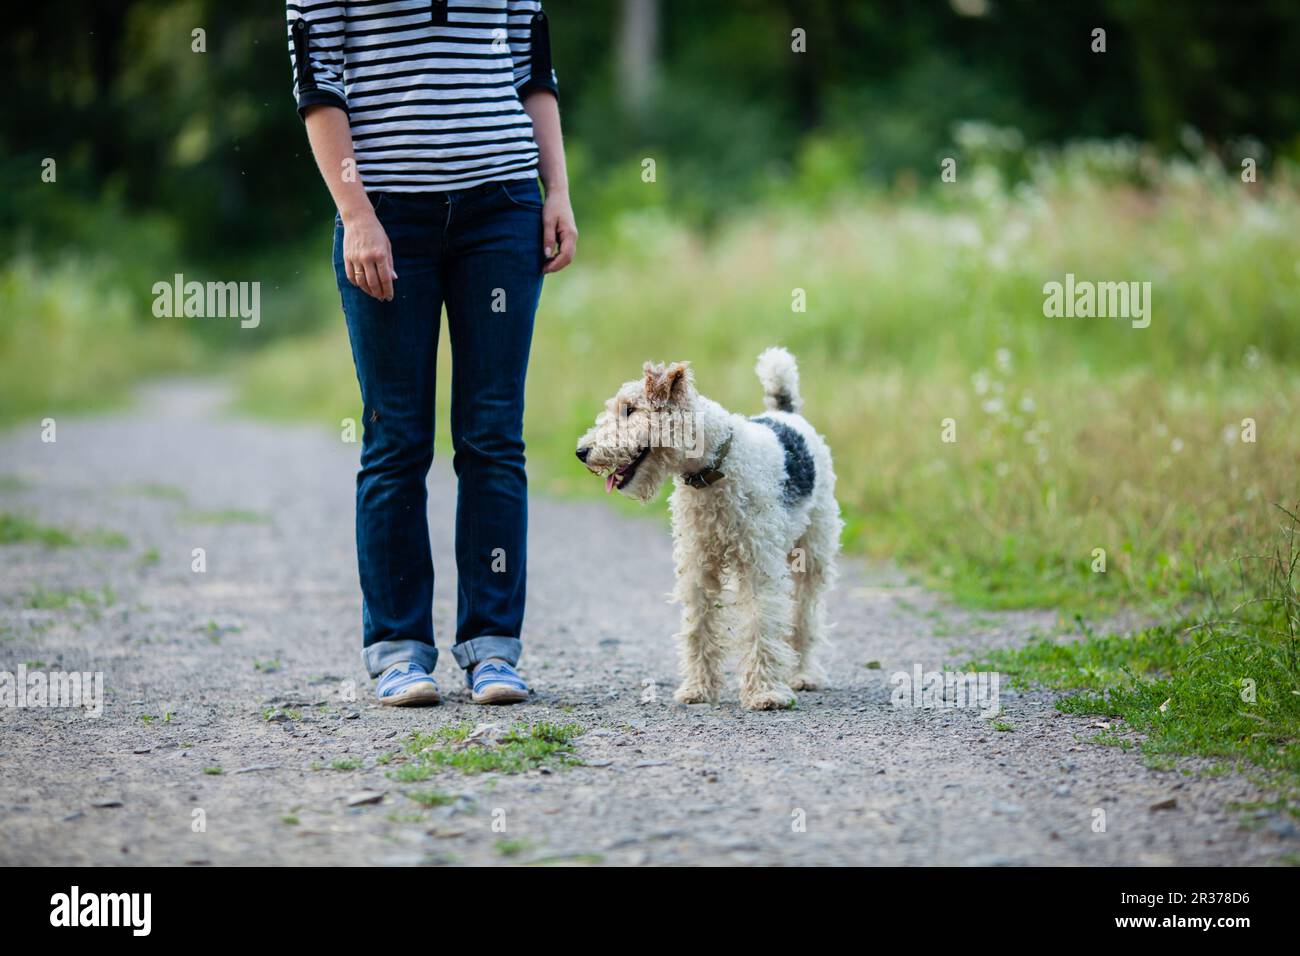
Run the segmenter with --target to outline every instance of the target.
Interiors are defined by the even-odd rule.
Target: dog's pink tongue
[[[611,493],[615,486],[616,481],[618,477],[616,473],[612,472],[606,477],[605,488],[607,494]]]

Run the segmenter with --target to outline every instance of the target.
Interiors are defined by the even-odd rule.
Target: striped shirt
[[[491,181],[533,179],[537,176],[538,149],[520,97],[535,88],[558,90],[550,61],[549,24],[539,0],[360,0],[353,2],[287,0],[287,21],[295,94],[300,114],[314,104],[339,106],[348,113],[358,174],[367,189],[400,192],[424,192],[468,188]]]

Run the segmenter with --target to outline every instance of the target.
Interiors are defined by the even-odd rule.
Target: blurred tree
[[[617,47],[620,100],[623,110],[637,120],[643,120],[650,105],[651,96],[658,84],[658,44],[660,7],[659,0],[621,0],[621,12]]]
[[[569,142],[585,179],[574,191],[590,216],[630,201],[670,201],[684,214],[706,218],[761,194],[777,176],[794,175],[812,157],[819,176],[889,182],[932,166],[960,120],[1015,126],[1031,142],[1126,135],[1150,139],[1166,150],[1183,148],[1186,128],[1198,130],[1213,148],[1247,135],[1273,153],[1300,153],[1300,100],[1293,74],[1300,57],[1300,6],[1292,0],[1169,2],[1162,0],[875,0],[760,0],[704,4],[687,0],[547,0]],[[39,247],[103,240],[92,229],[120,211],[162,214],[189,250],[210,256],[295,242],[328,225],[328,198],[316,175],[292,100],[283,7],[277,0],[68,0],[11,7],[0,43],[0,68],[8,103],[0,118],[0,167],[10,188],[0,193],[0,254],[21,242]],[[670,160],[654,200],[646,190],[599,190],[650,153]],[[59,188],[41,188],[40,165],[47,156],[59,163]],[[1092,29],[1107,30],[1107,53],[1090,50]],[[191,51],[195,28],[207,31],[207,51]],[[791,49],[794,29],[805,31],[806,51]]]

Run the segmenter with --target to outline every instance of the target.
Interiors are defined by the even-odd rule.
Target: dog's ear
[[[693,375],[688,362],[676,362],[666,366],[646,362],[643,367],[645,375],[645,391],[647,398],[653,405],[660,406],[673,401],[681,401],[685,399],[693,380]]]
[[[693,383],[693,372],[688,361],[673,362],[665,371],[664,376],[667,383],[667,394],[670,401],[681,401],[685,399]]]
[[[652,404],[661,404],[667,401],[670,391],[670,387],[666,378],[664,365],[646,361],[643,366],[643,370],[645,378],[645,395]]]

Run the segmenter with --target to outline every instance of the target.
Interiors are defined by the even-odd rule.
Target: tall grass
[[[1034,157],[1032,177],[1011,188],[986,169],[914,202],[842,193],[812,216],[803,204],[778,200],[703,239],[655,208],[624,216],[584,240],[579,264],[547,282],[539,315],[528,398],[530,466],[536,485],[555,492],[597,494],[596,486],[571,458],[572,443],[619,382],[636,377],[644,359],[691,359],[701,390],[737,410],[758,410],[752,360],[765,345],[782,342],[800,358],[808,414],[834,447],[850,548],[904,561],[974,602],[998,606],[1034,604],[1093,610],[1118,602],[1181,601],[1197,578],[1231,575],[1230,559],[1266,539],[1269,503],[1296,498],[1300,432],[1291,423],[1300,398],[1300,339],[1293,330],[1300,286],[1300,200],[1291,184],[1247,185],[1209,164],[1158,164],[1135,146],[1087,144],[1060,155]],[[257,359],[244,378],[250,407],[333,419],[356,414],[356,388],[341,328],[311,343],[287,343]],[[1043,285],[1069,272],[1079,279],[1152,282],[1152,325],[1140,330],[1123,320],[1043,317]],[[957,441],[941,442],[941,422],[955,419]],[[1245,419],[1253,419],[1257,441],[1242,441]],[[806,295],[806,312],[793,311],[796,289]]]
[[[176,372],[221,373],[240,355],[279,338],[319,330],[322,317],[337,309],[337,294],[327,270],[300,268],[309,247],[313,261],[328,254],[328,223],[302,246],[275,257],[234,256],[222,262],[200,260],[176,247],[174,231],[156,217],[127,218],[115,204],[88,207],[67,233],[77,238],[61,251],[26,243],[0,265],[0,426],[33,421],[58,412],[111,409],[129,398],[132,387],[143,377]],[[187,280],[258,283],[260,321],[256,328],[242,329],[239,318],[155,316],[154,283],[172,283],[179,272]]]
[[[116,279],[110,266],[103,259],[67,257],[49,266],[22,255],[0,269],[0,424],[39,419],[56,412],[104,407],[124,398],[129,386],[143,375],[192,366],[198,353],[195,341],[180,326],[159,326],[142,335],[138,316],[141,309],[135,296]]]

